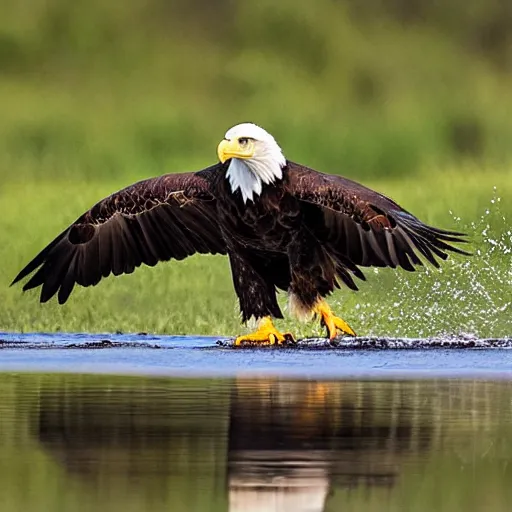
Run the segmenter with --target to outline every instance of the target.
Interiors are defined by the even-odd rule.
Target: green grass
[[[105,279],[95,288],[76,288],[67,305],[59,306],[54,300],[44,305],[38,304],[38,294],[32,291],[22,294],[19,286],[8,288],[9,283],[24,264],[65,227],[96,201],[127,183],[121,180],[77,181],[43,181],[39,183],[7,183],[2,186],[0,200],[3,207],[0,234],[0,260],[3,264],[0,270],[0,330],[12,331],[155,332],[159,333],[227,335],[241,332],[240,322],[227,259],[219,256],[195,256],[185,261],[160,264],[155,268],[142,267],[131,275]],[[455,256],[441,270],[410,274],[397,270],[366,271],[368,280],[357,294],[343,289],[332,297],[331,302],[359,334],[424,335],[467,332],[485,336],[509,336],[512,329],[510,298],[512,271],[510,264],[512,207],[506,199],[512,195],[511,173],[468,167],[462,169],[421,173],[398,180],[372,181],[366,183],[394,198],[425,221],[440,227],[462,229],[470,235],[475,255],[470,258]],[[304,336],[322,332],[316,325],[302,325],[288,319],[281,325]]]
[[[4,5],[0,22],[0,283],[0,330],[141,331],[226,334],[239,332],[237,309],[226,259],[206,256],[137,271],[134,275],[107,280],[94,289],[76,291],[67,306],[39,305],[35,293],[23,295],[7,286],[22,265],[96,200],[138,179],[164,172],[199,169],[215,161],[215,147],[227,128],[244,120],[256,121],[275,135],[289,158],[329,172],[339,172],[387,192],[426,221],[444,227],[459,226],[474,235],[479,253],[467,265],[458,258],[440,274],[368,273],[369,280],[358,295],[341,291],[333,300],[359,333],[421,334],[462,330],[483,334],[509,334],[511,317],[507,299],[510,295],[510,211],[512,140],[509,33],[512,21],[501,1],[450,0],[438,5],[422,0],[411,2],[381,0],[302,3],[299,9],[295,0],[248,2],[240,1],[128,0],[121,5],[94,0],[31,0]],[[492,200],[497,185],[505,220]],[[303,334],[314,332],[308,327],[299,327]],[[484,235],[488,219],[492,229]]]

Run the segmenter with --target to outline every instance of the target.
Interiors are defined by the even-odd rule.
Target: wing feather
[[[323,174],[295,163],[288,161],[285,185],[287,191],[308,207],[303,209],[306,223],[310,223],[310,228],[328,248],[330,253],[337,257],[342,256],[355,265],[366,267],[372,266],[393,268],[400,267],[408,271],[414,271],[417,266],[423,265],[420,256],[436,267],[439,267],[439,260],[445,260],[450,252],[466,255],[470,253],[450,244],[455,243],[467,243],[463,233],[436,228],[425,224],[387,197],[341,176]],[[323,226],[318,225],[319,219],[323,219]],[[319,210],[324,216],[318,216]]]
[[[159,261],[180,260],[195,253],[226,254],[225,243],[217,221],[216,201],[211,192],[209,177],[218,171],[220,164],[196,173],[170,174],[136,183],[102,200],[81,216],[26,265],[14,279],[12,285],[33,273],[22,289],[27,290],[41,286],[40,302],[45,302],[58,293],[58,302],[62,304],[67,301],[75,285],[94,286],[105,276],[131,273],[142,264],[153,266]]]

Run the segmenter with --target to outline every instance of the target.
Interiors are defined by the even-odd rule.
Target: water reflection
[[[375,395],[376,387],[351,383],[266,381],[245,382],[237,382],[232,391],[228,451],[228,463],[230,510],[272,510],[323,511],[330,487],[392,486],[398,474],[400,461],[418,450],[428,447],[432,428],[422,424],[414,434],[418,445],[410,446],[413,435],[413,418],[407,408],[402,407],[398,388],[387,387]],[[395,407],[380,407],[395,402]]]
[[[507,510],[512,494],[510,487],[512,446],[511,413],[512,383],[475,381],[369,382],[327,382],[272,380],[174,380],[89,376],[40,375],[6,376],[0,377],[4,398],[0,406],[0,476],[3,487],[0,499],[1,510],[90,510],[251,511],[418,510]]]

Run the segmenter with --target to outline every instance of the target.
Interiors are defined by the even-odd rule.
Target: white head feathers
[[[229,181],[232,192],[240,189],[244,203],[250,200],[254,200],[254,194],[260,195],[264,184],[271,184],[278,180],[282,179],[282,169],[287,163],[281,149],[272,135],[262,128],[252,123],[243,123],[233,127],[226,132],[224,143],[234,150],[225,154],[231,159],[228,170],[226,175]]]

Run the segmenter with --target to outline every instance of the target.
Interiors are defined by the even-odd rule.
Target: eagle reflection
[[[230,496],[230,510],[272,510],[323,511],[331,489],[335,488],[383,486],[393,486],[399,476],[400,464],[417,451],[429,448],[430,428],[413,423],[410,404],[404,404],[400,388],[374,383],[330,382],[293,382],[292,381],[247,381],[233,389],[231,404],[228,468]]]
[[[226,509],[232,511],[323,511],[333,490],[338,488],[357,487],[393,486],[399,477],[401,469],[416,454],[429,448],[432,437],[432,427],[425,412],[425,402],[400,383],[354,382],[328,382],[269,380],[204,381],[191,387],[186,381],[147,381],[143,387],[135,379],[132,385],[91,386],[85,378],[79,386],[60,386],[41,390],[37,435],[41,443],[66,470],[70,478],[79,480],[88,485],[88,496],[95,496],[103,504],[121,495],[148,505],[156,500],[169,503],[169,510],[195,510]],[[206,493],[215,498],[198,507],[198,493]]]

